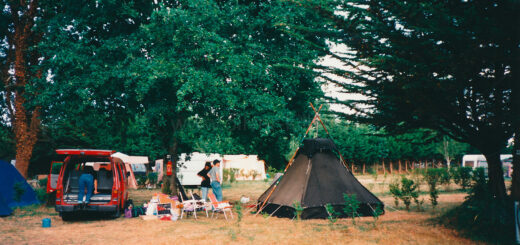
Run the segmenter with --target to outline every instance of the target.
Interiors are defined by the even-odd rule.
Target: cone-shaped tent
[[[262,211],[280,217],[286,217],[293,218],[295,209],[293,207],[294,203],[298,202],[303,208],[301,219],[322,218],[327,218],[328,214],[325,208],[325,204],[330,204],[334,207],[336,211],[341,211],[345,203],[343,194],[355,194],[357,199],[360,203],[360,207],[357,212],[363,216],[372,216],[378,204],[383,210],[383,203],[360,183],[340,161],[336,155],[337,150],[335,145],[331,139],[316,138],[305,140],[296,157],[276,186],[276,182],[259,197],[259,209],[264,201],[268,199]]]

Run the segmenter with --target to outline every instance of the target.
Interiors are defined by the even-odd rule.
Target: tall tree
[[[343,102],[359,112],[355,117],[385,127],[388,129],[426,127],[439,131],[459,141],[469,143],[484,154],[489,165],[489,183],[492,194],[498,198],[505,198],[506,192],[499,153],[513,134],[514,130],[519,124],[520,117],[512,111],[512,105],[516,103],[511,89],[518,84],[519,46],[520,2],[503,0],[489,1],[383,1],[360,0],[356,1],[340,1],[340,15],[322,8],[321,12],[335,21],[339,33],[335,40],[347,46],[346,52],[330,54],[345,63],[348,69],[330,69],[326,72],[347,78],[350,82],[339,82],[326,76],[331,82],[339,84],[349,93],[360,93],[368,99]]]
[[[42,71],[38,67],[40,55],[37,49],[33,49],[41,40],[43,33],[37,30],[35,24],[37,19],[42,17],[42,13],[38,0],[26,1],[9,1],[5,0],[0,2],[0,24],[2,28],[0,31],[0,40],[2,40],[0,47],[0,79],[4,83],[1,92],[3,96],[3,105],[6,109],[6,115],[13,131],[13,135],[16,149],[16,167],[23,176],[27,178],[27,172],[32,153],[40,128],[40,113],[41,107],[37,105],[32,105],[27,101],[36,95],[34,91],[27,90],[35,80],[41,77]]]
[[[153,145],[160,149],[158,154],[169,154],[175,158],[182,152],[189,152],[197,147],[209,150],[218,148],[230,150],[230,142],[237,144],[236,148],[252,154],[256,153],[274,165],[283,165],[288,143],[304,124],[300,119],[313,117],[307,103],[322,95],[319,84],[314,81],[316,74],[310,67],[324,51],[318,51],[305,40],[325,46],[325,40],[316,35],[294,38],[287,34],[292,28],[309,26],[315,29],[322,21],[316,14],[293,3],[256,1],[246,2],[205,0],[201,1],[168,1],[154,4],[148,16],[140,14],[138,6],[110,6],[110,2],[98,1],[68,9],[74,14],[63,15],[64,11],[57,11],[51,33],[40,47],[54,57],[43,62],[52,81],[42,81],[41,86],[44,91],[40,97],[47,104],[46,111],[49,126],[60,124],[87,142],[93,142],[92,133],[111,132],[105,128],[117,130],[111,134],[121,134],[121,145],[135,144],[134,139],[153,139]],[[120,132],[135,124],[144,126],[144,130],[132,130],[140,136]],[[219,145],[211,143],[219,137],[226,139]],[[171,181],[171,190],[175,191],[175,182]],[[97,18],[91,19],[93,13]]]

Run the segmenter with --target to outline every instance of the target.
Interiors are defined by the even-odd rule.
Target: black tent
[[[303,141],[303,146],[299,148],[296,157],[283,176],[276,182],[271,185],[258,199],[260,211],[268,213],[278,217],[285,217],[294,218],[294,203],[298,202],[303,208],[301,219],[323,218],[327,218],[328,214],[325,208],[325,204],[330,204],[338,211],[342,210],[345,202],[343,196],[344,193],[349,194],[355,194],[357,199],[360,203],[360,207],[358,210],[359,215],[364,216],[372,216],[378,204],[382,210],[384,205],[380,200],[363,186],[340,161],[336,155],[337,150],[333,141],[329,139],[319,138],[309,139]]]

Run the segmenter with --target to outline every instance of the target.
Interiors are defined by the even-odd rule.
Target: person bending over
[[[203,200],[206,201],[207,199],[208,192],[211,187],[210,178],[208,174],[208,173],[212,168],[212,167],[210,162],[206,162],[205,165],[205,166],[197,175],[202,178],[201,184],[202,196]]]
[[[84,170],[79,179],[79,184],[78,203],[85,205],[90,203],[90,199],[94,189],[94,194],[98,194],[97,187],[97,175],[94,170],[92,166],[86,166],[85,165]],[[83,198],[85,194],[86,191],[86,197],[84,202]]]
[[[221,185],[220,166],[220,160],[214,160],[213,163],[213,168],[209,171],[209,175],[211,179],[211,186],[214,194],[217,199],[217,201],[221,202],[222,200],[222,190]]]

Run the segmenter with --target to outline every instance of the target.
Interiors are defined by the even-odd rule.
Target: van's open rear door
[[[62,168],[63,164],[63,162],[61,161],[52,161],[51,164],[50,172],[48,176],[47,187],[47,193],[50,193],[56,191],[57,183],[61,168]]]

